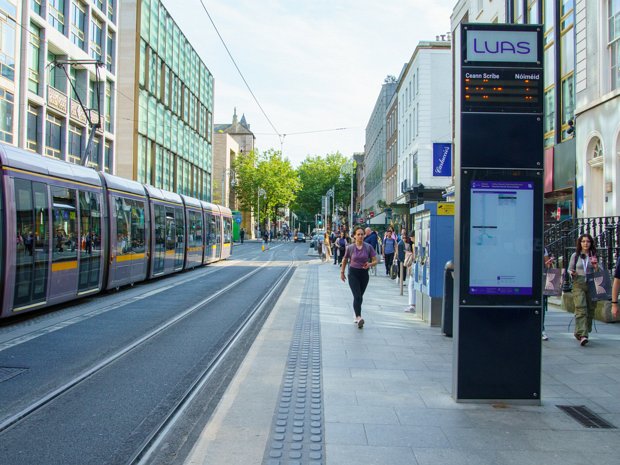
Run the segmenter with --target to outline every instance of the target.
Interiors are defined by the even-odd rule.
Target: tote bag
[[[587,277],[588,290],[592,301],[603,301],[611,299],[611,290],[612,286],[609,272],[605,270],[599,263],[598,270],[588,274]]]
[[[544,278],[543,295],[548,296],[560,296],[562,293],[562,286],[564,273],[564,269],[554,268],[549,268],[544,270],[543,277]]]

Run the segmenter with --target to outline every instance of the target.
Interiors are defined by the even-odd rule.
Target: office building
[[[91,150],[87,165],[109,172],[114,172],[116,133],[116,88],[118,20],[117,0],[33,0],[23,1],[5,0],[0,2],[2,35],[0,58],[0,126],[0,139],[46,156],[81,164],[90,141]]]
[[[212,125],[214,79],[207,67],[168,12],[160,0],[125,0],[120,3],[119,84],[119,118],[123,119],[118,129],[117,174],[164,189],[210,201],[212,186]]]

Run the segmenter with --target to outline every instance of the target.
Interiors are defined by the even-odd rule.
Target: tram
[[[0,284],[1,318],[39,309],[100,292],[192,268],[227,258],[232,254],[232,213],[230,209],[80,166],[49,158],[18,148],[0,143]]]

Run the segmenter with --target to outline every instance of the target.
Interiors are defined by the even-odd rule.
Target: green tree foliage
[[[283,158],[280,151],[272,149],[260,154],[252,152],[238,156],[232,165],[236,175],[235,193],[242,209],[256,211],[260,203],[260,211],[261,229],[266,223],[267,218],[274,219],[277,208],[289,205],[293,203],[302,186],[297,173],[292,167],[290,162],[287,158]],[[258,195],[261,188],[264,192],[259,201]]]
[[[335,196],[336,204],[345,207],[350,205],[351,185],[351,171],[344,166],[349,160],[337,151],[324,157],[316,156],[308,156],[297,169],[303,188],[297,195],[293,208],[302,222],[314,222],[314,214],[321,212],[321,199],[331,187],[335,187]]]

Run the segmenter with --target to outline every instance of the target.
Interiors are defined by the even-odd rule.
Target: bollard
[[[444,284],[443,288],[444,292],[442,303],[442,316],[441,323],[442,333],[449,337],[453,337],[453,309],[454,279],[453,275],[454,271],[454,265],[452,261],[448,261],[445,265],[444,270]]]

